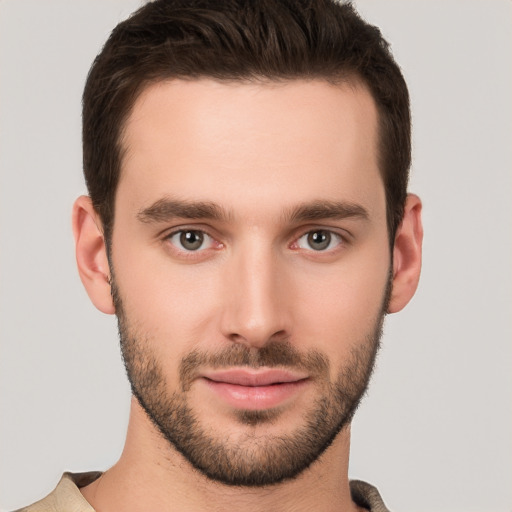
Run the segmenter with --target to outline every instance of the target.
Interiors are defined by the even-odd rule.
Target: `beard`
[[[233,344],[215,352],[192,351],[181,360],[179,367],[180,387],[170,394],[162,364],[150,348],[150,337],[132,328],[123,308],[122,301],[112,273],[112,290],[118,321],[122,355],[133,394],[153,424],[173,448],[182,454],[193,467],[209,479],[228,485],[254,487],[269,486],[298,476],[322,455],[343,428],[348,426],[369,384],[378,350],[391,290],[391,279],[387,284],[380,311],[371,328],[352,348],[342,367],[332,380],[329,359],[317,350],[300,352],[288,341],[270,340],[262,349],[250,348],[240,344]],[[200,368],[227,368],[236,366],[252,368],[277,367],[306,371],[320,389],[318,396],[304,412],[303,419],[292,432],[280,434],[258,433],[257,426],[276,423],[282,413],[279,408],[266,410],[238,410],[234,412],[234,420],[248,428],[235,439],[203,423],[190,405],[189,392]]]

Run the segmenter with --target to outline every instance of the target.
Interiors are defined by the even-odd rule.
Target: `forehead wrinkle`
[[[284,217],[292,222],[301,222],[328,219],[339,220],[347,218],[358,218],[365,220],[369,220],[369,213],[367,209],[361,205],[355,203],[339,201],[317,200],[293,207],[284,213]]]
[[[165,197],[156,201],[149,206],[138,211],[136,215],[138,220],[144,223],[163,222],[174,218],[195,219],[199,220],[204,219],[222,221],[226,221],[231,218],[231,214],[221,206],[213,202],[207,201],[193,201],[169,198]]]

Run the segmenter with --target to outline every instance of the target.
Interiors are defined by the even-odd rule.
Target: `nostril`
[[[230,340],[231,341],[235,343],[242,343],[240,344],[246,343],[246,342],[245,338],[242,335],[235,333],[231,334],[228,337]]]
[[[261,333],[251,332],[244,335],[237,333],[232,333],[228,335],[228,339],[234,343],[241,344],[245,345],[249,347],[261,347],[271,342],[280,342],[287,341],[289,337],[289,333],[284,330],[279,330],[269,335]]]

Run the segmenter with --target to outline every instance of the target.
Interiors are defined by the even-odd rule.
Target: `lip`
[[[212,392],[229,405],[237,409],[252,410],[263,410],[273,408],[283,404],[294,397],[309,381],[308,375],[299,372],[277,369],[252,370],[248,369],[229,369],[229,370],[205,372],[202,376],[202,380]]]
[[[279,369],[268,369],[256,370],[235,368],[233,369],[207,372],[203,373],[203,377],[215,382],[231,384],[235,385],[255,387],[296,382],[307,378],[308,374]]]

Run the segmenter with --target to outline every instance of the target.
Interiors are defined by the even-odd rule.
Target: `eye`
[[[343,242],[343,240],[341,236],[331,231],[325,230],[314,230],[305,234],[298,239],[296,243],[299,248],[304,249],[318,251],[324,251],[335,248]]]
[[[173,233],[167,238],[171,244],[180,250],[191,252],[207,249],[213,246],[213,239],[203,231],[195,230],[181,230]]]

